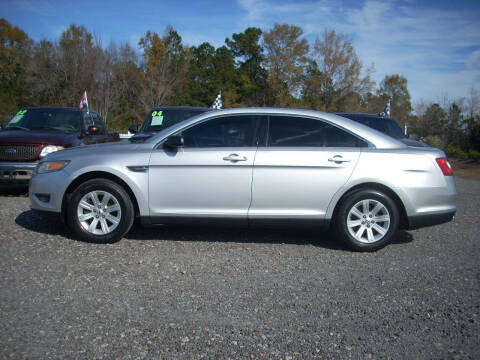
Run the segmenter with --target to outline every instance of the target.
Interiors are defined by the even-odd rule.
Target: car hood
[[[52,153],[47,156],[48,160],[69,160],[72,158],[86,156],[91,156],[93,157],[111,154],[120,153],[131,154],[139,145],[139,144],[127,142],[110,142],[106,143],[101,143],[97,144],[85,145],[69,148],[61,151]]]
[[[398,140],[402,141],[401,142],[408,146],[415,147],[430,147],[429,145],[422,142],[407,138],[403,138]]]
[[[33,130],[28,131],[18,130],[4,130],[0,132],[0,144],[34,144],[57,145],[67,147],[73,144],[78,134],[59,131]]]

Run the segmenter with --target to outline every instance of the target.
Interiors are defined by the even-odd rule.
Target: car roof
[[[336,115],[345,117],[350,118],[362,118],[369,119],[367,118],[376,119],[380,119],[378,120],[385,119],[390,119],[392,118],[382,116],[377,114],[359,113],[349,113],[335,112],[334,114]]]
[[[24,109],[31,110],[66,110],[71,111],[84,112],[88,111],[97,113],[96,110],[90,109],[81,109],[77,107],[27,107]]]
[[[406,145],[399,141],[389,136],[346,117],[342,117],[335,114],[322,112],[314,110],[285,108],[251,107],[247,108],[237,108],[221,109],[197,115],[180,123],[174,125],[160,132],[146,141],[148,142],[156,142],[163,138],[172,134],[184,127],[189,126],[207,119],[214,117],[225,115],[287,115],[312,117],[325,120],[350,131],[365,139],[379,148],[394,148],[405,147]]]
[[[184,110],[203,111],[208,111],[213,110],[215,109],[204,107],[184,106],[161,106],[157,107],[153,107],[152,110]]]

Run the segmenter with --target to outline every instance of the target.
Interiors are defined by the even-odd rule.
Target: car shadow
[[[286,244],[295,245],[311,245],[333,250],[349,250],[334,237],[331,231],[325,232],[313,229],[304,228],[296,229],[245,228],[210,226],[199,226],[163,225],[152,227],[142,227],[137,224],[123,237],[129,240],[146,241],[161,241],[165,240],[176,241],[187,241],[241,243]],[[73,237],[66,225],[61,222],[45,219],[36,214],[31,209],[18,215],[15,221],[18,225],[30,231],[52,235],[59,235],[74,241],[79,241]],[[390,244],[403,244],[413,241],[413,237],[409,232],[401,230]]]
[[[28,185],[22,184],[0,184],[0,196],[10,197],[27,196],[28,196]]]
[[[50,235],[59,235],[69,239],[74,240],[70,232],[64,223],[59,220],[46,219],[37,214],[33,210],[29,210],[21,213],[15,218],[15,223],[20,226],[30,231]]]

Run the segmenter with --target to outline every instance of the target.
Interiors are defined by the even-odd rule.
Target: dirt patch
[[[472,179],[480,181],[480,160],[465,159],[449,158],[448,160],[452,166],[454,173],[454,175],[460,177],[468,179]]]

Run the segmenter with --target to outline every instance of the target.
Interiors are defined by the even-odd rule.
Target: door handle
[[[341,155],[337,155],[333,156],[334,157],[328,159],[329,162],[342,163],[347,162],[351,162],[351,160],[349,160],[343,159]]]
[[[231,154],[223,158],[223,160],[228,161],[235,162],[242,161],[246,161],[247,159],[247,158],[243,156],[239,156],[238,154]]]

